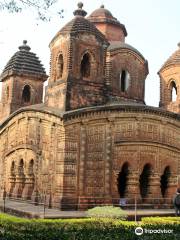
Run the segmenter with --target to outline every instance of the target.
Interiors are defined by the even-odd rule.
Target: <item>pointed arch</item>
[[[127,184],[129,172],[129,163],[127,162],[125,162],[122,166],[121,170],[118,175],[117,181],[118,185],[118,191],[121,198],[125,197],[126,192],[127,188]]]
[[[10,198],[13,194],[13,191],[15,187],[16,172],[15,171],[15,163],[14,159],[11,163],[10,170],[10,175],[9,182],[10,186],[8,195],[9,195]]]
[[[58,57],[57,64],[57,79],[62,78],[64,69],[64,62],[63,55],[61,52]]]
[[[15,176],[15,161],[12,161],[10,170],[10,174],[11,176]]]
[[[27,192],[27,199],[31,199],[34,189],[35,185],[35,181],[34,168],[34,161],[32,158],[29,162],[28,166],[29,184]]]
[[[161,181],[160,179],[161,186],[160,184],[161,189],[161,193],[163,198],[167,195],[166,194],[168,187],[169,179],[171,175],[171,173],[170,166],[166,166],[164,169],[164,171],[162,175],[161,176]]]
[[[28,174],[30,175],[34,175],[34,161],[32,158],[29,163],[28,170]]]
[[[142,198],[147,198],[149,191],[149,187],[150,177],[152,173],[152,168],[151,164],[147,163],[148,164],[145,164],[142,171],[139,179],[139,183],[140,193]]]
[[[130,75],[128,71],[123,69],[120,73],[119,76],[119,85],[121,92],[125,92],[127,91],[130,84]]]
[[[31,99],[31,87],[29,85],[25,85],[22,92],[22,102],[25,103],[29,103]]]
[[[177,88],[176,83],[173,79],[170,84],[170,96],[171,94],[170,98],[171,102],[175,102],[177,99]]]
[[[87,51],[83,56],[81,62],[80,70],[81,74],[82,77],[85,78],[89,78],[91,73],[91,57],[89,53]]]
[[[22,158],[19,163],[18,169],[18,173],[20,176],[24,176],[24,161]]]

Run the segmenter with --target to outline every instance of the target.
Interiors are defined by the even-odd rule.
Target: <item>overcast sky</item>
[[[149,65],[149,74],[146,80],[146,104],[154,106],[158,106],[159,100],[159,78],[157,74],[158,71],[162,65],[173,52],[178,49],[177,44],[180,40],[180,0],[122,0],[83,0],[84,8],[88,13],[88,15],[102,4],[104,4],[106,8],[112,12],[113,16],[126,26],[128,35],[125,41],[138,49],[148,61]],[[49,71],[49,63],[50,59],[48,46],[51,40],[57,32],[62,26],[73,18],[73,12],[77,7],[78,1],[72,0],[59,0],[54,9],[64,9],[64,19],[59,18],[54,15],[53,19],[49,22],[41,22],[36,19],[36,14],[33,10],[29,9],[20,14],[10,14],[6,12],[0,12],[0,71],[2,71],[10,57],[18,50],[18,46],[21,45],[23,40],[26,39],[31,48],[32,51],[36,53],[46,68],[47,74]],[[52,8],[52,13],[55,12]]]

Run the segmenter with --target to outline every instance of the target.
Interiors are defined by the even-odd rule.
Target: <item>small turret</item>
[[[165,109],[176,113],[180,113],[180,43],[178,43],[178,50],[175,51],[169,59],[165,62],[161,68],[158,73],[160,77],[160,107],[164,108]]]
[[[30,51],[31,49],[27,44],[27,40],[23,40],[23,45],[20,46],[18,51],[13,55],[5,67],[0,77],[0,81],[2,82],[2,95],[0,109],[0,119],[1,121],[7,117],[13,112],[22,107],[40,103],[42,102],[43,90],[43,83],[47,78],[45,70],[39,59],[35,54]]]

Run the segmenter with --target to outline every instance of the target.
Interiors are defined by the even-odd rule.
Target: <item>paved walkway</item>
[[[46,208],[44,213],[44,207],[43,205],[39,205],[37,206],[30,203],[17,201],[7,200],[6,199],[5,209],[6,207],[6,212],[16,215],[21,216],[32,218],[49,218],[53,219],[64,218],[82,218],[86,217],[86,212],[82,211],[62,211],[58,209],[50,209]],[[147,216],[174,216],[174,209],[138,209],[136,213],[137,217],[137,221],[138,220],[142,217]],[[134,210],[125,210],[128,216],[128,219],[133,220],[134,220],[135,212]],[[0,207],[2,211],[3,209],[3,202],[4,201],[0,200]]]
[[[21,216],[23,216],[33,218],[81,218],[86,217],[86,216],[85,212],[81,211],[62,211],[58,209],[53,209],[45,208],[45,211],[44,209],[44,205],[35,205],[30,203],[19,201],[6,200],[5,206],[6,212]],[[3,203],[4,202],[0,201],[0,206],[3,211]]]

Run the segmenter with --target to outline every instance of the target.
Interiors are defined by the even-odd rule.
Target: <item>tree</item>
[[[40,19],[44,21],[50,21],[50,20],[52,16],[51,9],[58,1],[59,0],[0,0],[0,10],[8,10],[8,12],[13,13],[17,13],[22,11],[26,8],[34,8],[37,12],[39,20]],[[61,18],[63,17],[63,10],[60,10],[55,13]]]

